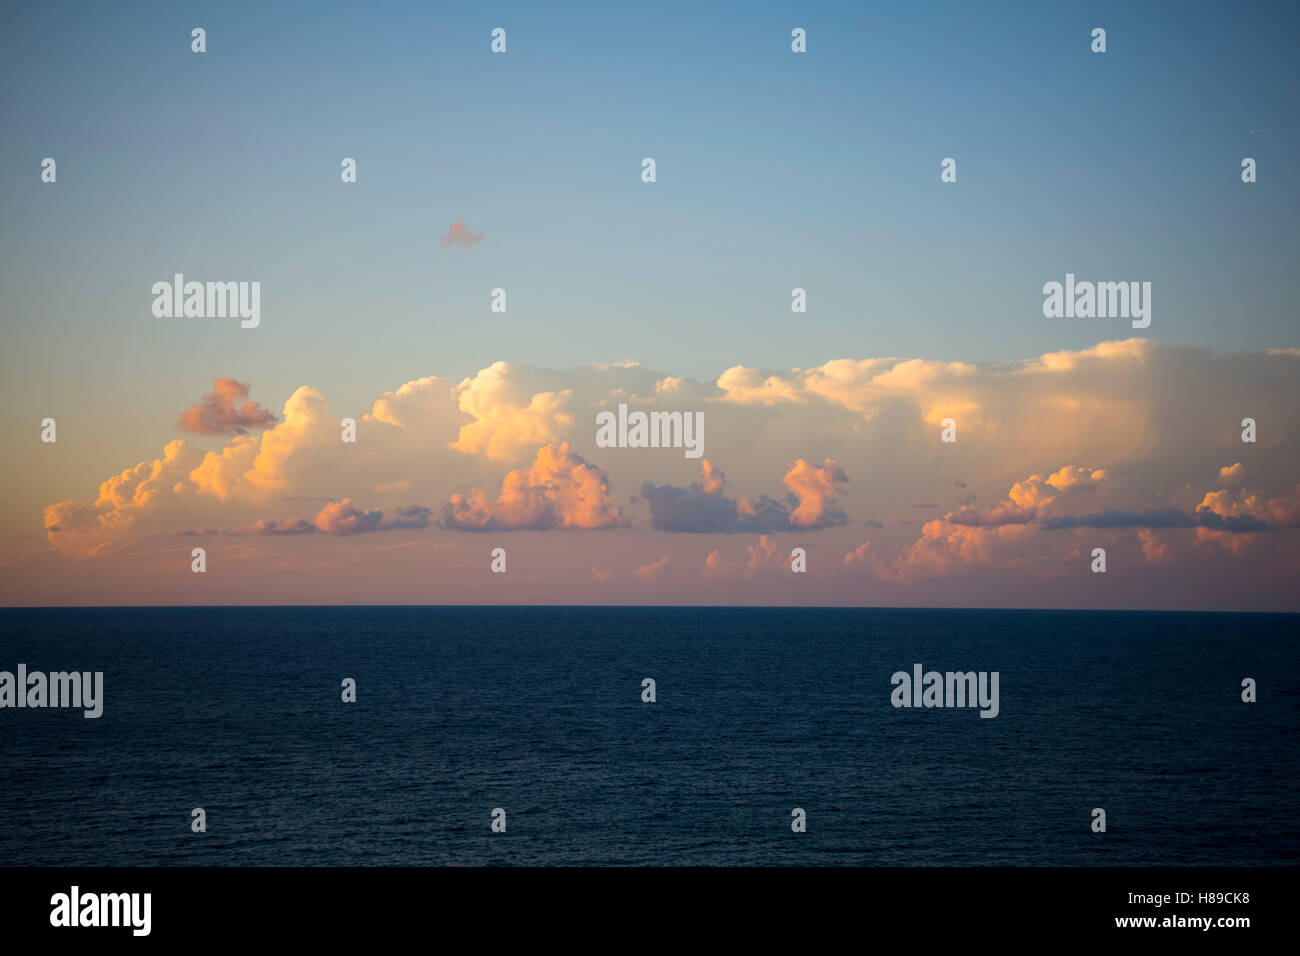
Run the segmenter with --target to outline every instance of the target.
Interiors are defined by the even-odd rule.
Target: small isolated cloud
[[[266,429],[277,423],[274,414],[253,401],[247,401],[250,385],[228,377],[223,377],[213,380],[213,391],[203,396],[199,402],[181,414],[178,426],[191,433],[206,435],[245,435],[251,429]]]
[[[702,573],[708,577],[724,577],[734,573],[736,566],[731,562],[726,561],[719,550],[713,550],[706,558]]]
[[[813,530],[845,524],[848,517],[833,504],[849,479],[836,462],[828,458],[823,465],[815,465],[799,458],[789,469],[783,480],[791,492],[781,502],[762,494],[755,502],[746,498],[732,499],[724,494],[726,475],[706,459],[702,460],[702,478],[686,487],[643,483],[640,496],[650,505],[652,527],[660,531],[704,533],[760,533],[798,529]]]
[[[317,532],[317,527],[312,523],[300,518],[283,520],[262,519],[250,524],[239,527],[228,533],[241,536],[269,536],[292,535]]]
[[[866,527],[876,529],[882,529],[886,526],[883,522],[872,519],[868,519],[863,522],[863,527]]]
[[[761,573],[785,569],[789,554],[781,551],[776,544],[775,538],[770,535],[761,535],[757,543],[746,547],[746,559],[743,565],[739,562],[727,560],[719,550],[714,550],[707,556],[702,572],[705,577],[728,578],[744,577],[752,578]]]
[[[430,508],[414,505],[400,507],[390,516],[381,510],[365,511],[355,507],[348,498],[326,504],[312,522],[302,518],[282,519],[262,519],[226,532],[202,531],[181,532],[188,535],[225,533],[238,536],[283,536],[318,533],[346,536],[370,532],[423,528],[431,522],[432,512]]]
[[[612,570],[593,567],[592,570],[593,579],[598,582],[605,582],[611,579],[613,574]]]
[[[1142,546],[1143,558],[1149,563],[1160,563],[1169,560],[1169,547],[1167,543],[1160,540],[1152,530],[1142,529],[1137,533]]]
[[[665,556],[651,563],[635,569],[630,573],[635,576],[647,581],[653,581],[659,574],[669,563],[669,558]]]
[[[869,548],[870,548],[870,541],[865,541],[853,551],[848,553],[844,557],[844,562],[845,566],[849,566],[866,562]]]
[[[386,516],[382,510],[364,511],[353,506],[350,499],[345,498],[340,501],[328,504],[317,514],[314,524],[317,529],[326,533],[340,535],[349,535],[375,531],[424,528],[430,523],[432,510],[422,506],[404,506],[397,509],[393,516]]]
[[[462,221],[458,220],[451,224],[448,234],[439,240],[439,244],[443,249],[448,248],[458,242],[467,248],[471,247],[476,243],[483,240],[484,234],[472,234],[467,231]]]
[[[981,511],[970,505],[964,505],[956,511],[948,514],[944,519],[953,524],[975,527],[992,527],[1005,525],[1026,524],[1034,520],[1037,512],[1031,508],[1022,508],[1008,501],[993,508]]]
[[[588,463],[570,449],[566,442],[559,445],[549,444],[538,450],[536,461],[529,470],[512,470],[504,477],[499,494],[494,500],[486,489],[476,487],[468,495],[454,494],[443,508],[444,525],[451,530],[481,531],[571,529],[602,529],[627,525],[622,513],[611,497],[605,470]]]

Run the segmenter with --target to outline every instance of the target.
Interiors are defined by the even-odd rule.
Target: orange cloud
[[[604,470],[589,464],[572,451],[567,442],[559,445],[549,444],[539,449],[536,461],[529,470],[511,470],[504,478],[499,495],[493,500],[485,489],[475,488],[467,495],[455,494],[444,507],[443,515],[445,527],[468,531],[612,528],[627,525],[620,508],[613,503]]]
[[[831,507],[836,498],[841,494],[848,477],[835,461],[827,457],[823,465],[814,465],[799,458],[782,480],[799,499],[799,505],[790,515],[790,525],[806,528],[817,528],[832,524],[844,523],[843,513]]]
[[[659,574],[669,563],[669,558],[665,556],[649,564],[634,569],[631,574],[647,581],[653,581]]]
[[[337,449],[340,443],[339,424],[328,415],[328,403],[314,387],[302,386],[295,391],[284,406],[285,420],[259,436],[238,436],[220,451],[207,453],[200,464],[188,476],[200,493],[212,495],[224,502],[228,500],[264,501],[276,494],[283,494],[295,489],[303,477],[312,472],[314,463],[309,453]]]
[[[138,515],[157,507],[163,498],[184,486],[186,477],[202,453],[178,439],[165,445],[163,458],[140,463],[101,483],[96,500],[91,505],[69,500],[47,506],[42,514],[48,542],[57,550],[79,557],[106,553],[126,543]]]
[[[870,541],[865,541],[853,551],[844,555],[844,566],[850,566],[856,563],[862,563],[866,562],[868,553],[870,546]]]

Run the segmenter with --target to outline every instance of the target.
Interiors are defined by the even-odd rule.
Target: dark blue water
[[[77,710],[0,709],[0,864],[832,864],[887,865],[1294,864],[1300,860],[1300,696],[1297,691],[1297,617],[1280,615],[804,609],[442,608],[0,609],[0,669],[104,671],[105,715],[89,721]],[[981,720],[976,709],[894,709],[889,676],[920,662],[928,669],[1000,672],[1000,716]],[[1241,703],[1241,679],[1258,680],[1259,703]],[[358,702],[340,702],[342,678],[357,679]],[[641,679],[657,680],[657,703],[641,703]],[[1106,808],[1107,833],[1090,832],[1093,807]],[[807,833],[790,831],[793,807],[807,810]],[[207,833],[190,832],[194,807],[206,809]],[[490,832],[490,813],[506,809],[506,833]]]

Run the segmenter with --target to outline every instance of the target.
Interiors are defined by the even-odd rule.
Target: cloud
[[[735,572],[736,566],[722,557],[720,550],[713,550],[706,557],[702,572],[705,577],[725,577]]]
[[[647,581],[653,581],[670,562],[669,557],[665,556],[649,564],[637,568],[630,572],[633,575]]]
[[[780,570],[787,570],[788,554],[783,552],[777,545],[774,537],[770,535],[761,535],[756,544],[746,546],[744,563],[725,559],[720,550],[711,551],[706,558],[702,573],[705,577],[716,578],[748,579]]]
[[[154,509],[180,485],[202,454],[179,439],[166,444],[162,458],[140,463],[102,482],[96,499],[90,504],[68,500],[47,506],[42,513],[47,539],[56,550],[78,557],[109,553],[129,541],[138,516]]]
[[[1232,528],[1228,523],[1235,519],[1239,519],[1246,524],[1270,524],[1285,528],[1294,528],[1300,525],[1300,482],[1291,492],[1277,497],[1268,497],[1263,491],[1227,490],[1217,490],[1206,494],[1197,509],[1198,516],[1206,512],[1223,521],[1225,530],[1265,530],[1257,527]],[[1208,527],[1217,527],[1211,521],[1202,521]]]
[[[433,514],[430,508],[414,505],[398,507],[390,516],[381,510],[365,511],[354,506],[349,498],[345,498],[325,505],[312,522],[299,517],[288,519],[262,519],[225,531],[185,531],[180,534],[226,534],[251,537],[282,536],[322,533],[340,536],[348,536],[371,532],[422,528],[429,525]]]
[[[212,495],[221,501],[234,500],[259,502],[300,489],[305,479],[318,470],[324,452],[337,452],[341,445],[339,424],[328,415],[328,403],[314,387],[302,386],[291,395],[284,407],[285,420],[259,436],[237,436],[219,452],[208,452],[187,477],[198,493]]]
[[[983,512],[967,505],[923,526],[921,537],[888,560],[868,559],[880,578],[902,584],[959,573],[978,565],[997,564],[1039,568],[1050,573],[1063,550],[1057,545],[1038,543],[1040,534],[1090,529],[1135,531],[1147,563],[1171,561],[1171,540],[1156,537],[1155,530],[1195,529],[1195,543],[1216,546],[1237,557],[1251,549],[1243,539],[1254,534],[1300,526],[1300,483],[1293,493],[1271,498],[1259,492],[1221,490],[1207,493],[1194,510],[1172,505],[1158,508],[1106,508],[1078,513],[1072,509],[1116,492],[1120,485],[1109,470],[1067,465],[1051,475],[1036,474],[1013,484],[1006,501]]]
[[[1008,501],[993,508],[981,511],[969,505],[965,505],[945,516],[945,520],[953,524],[975,527],[986,527],[1006,525],[1027,524],[1033,520],[1037,513],[1035,508],[1022,508]]]
[[[484,238],[483,234],[472,234],[467,231],[462,221],[458,220],[451,224],[447,235],[439,239],[439,244],[442,248],[446,249],[458,242],[464,247],[469,248]]]
[[[377,531],[424,528],[429,524],[432,513],[431,509],[421,506],[400,506],[390,518],[381,510],[364,511],[353,506],[350,499],[345,498],[340,501],[327,504],[317,515],[313,524],[319,531],[337,535],[349,535]]]
[[[1003,558],[1024,555],[1023,543],[1035,532],[1031,525],[974,526],[953,524],[943,519],[937,519],[923,524],[921,537],[890,561],[876,561],[872,567],[881,579],[907,585],[930,578],[947,576]]]
[[[866,562],[870,545],[870,541],[865,541],[855,549],[844,556],[844,564],[847,566]]]
[[[1219,355],[1203,349],[1134,340],[998,363],[950,363],[911,358],[836,359],[812,369],[752,370],[737,366],[708,381],[634,364],[594,364],[552,370],[499,361],[464,377],[417,376],[406,382],[377,382],[373,403],[332,411],[323,393],[307,385],[293,392],[269,428],[220,435],[212,452],[176,443],[117,472],[107,466],[80,494],[76,486],[45,509],[46,537],[55,556],[116,555],[78,573],[71,588],[94,602],[134,590],[118,550],[187,528],[293,532],[331,502],[348,496],[351,511],[321,520],[339,533],[403,522],[432,529],[420,540],[445,538],[432,515],[403,516],[391,503],[424,500],[455,527],[565,529],[627,525],[612,501],[646,489],[648,531],[569,542],[532,582],[550,581],[529,599],[580,600],[589,568],[636,568],[672,556],[657,581],[674,585],[665,599],[763,602],[774,594],[758,576],[746,591],[744,547],[687,535],[655,540],[664,531],[777,536],[816,529],[825,555],[857,554],[852,562],[824,561],[806,581],[809,599],[845,603],[899,600],[888,581],[965,574],[951,600],[998,600],[1009,606],[1048,599],[1009,570],[1041,575],[1078,567],[1075,551],[1090,541],[1116,547],[1112,559],[1143,566],[1142,593],[1171,606],[1212,598],[1215,588],[1242,596],[1269,593],[1257,606],[1296,606],[1281,596],[1281,576],[1300,566],[1300,500],[1289,490],[1300,476],[1300,409],[1293,400],[1300,353],[1286,350]],[[607,453],[595,447],[595,414],[623,402],[649,410],[703,409],[709,418],[705,465],[657,451]],[[594,511],[575,504],[572,474],[532,479],[540,448],[565,446],[580,462],[596,461]],[[1242,446],[1239,422],[1247,411],[1268,424],[1254,445]],[[671,570],[701,565],[730,574],[725,586]],[[1,535],[0,563],[40,546]],[[302,531],[282,538],[277,553],[320,548]],[[948,414],[959,420],[958,444],[940,443],[938,422]],[[357,418],[358,442],[342,443],[337,415]],[[375,548],[331,546],[332,567],[345,552],[363,563]],[[910,525],[921,491],[942,505]],[[14,506],[8,532],[26,531]],[[381,519],[355,501],[384,506]],[[1224,554],[1241,558],[1229,578]],[[44,594],[52,586],[24,578]],[[0,593],[22,597],[16,583]],[[870,528],[871,546],[856,552]]]
[[[1169,560],[1169,547],[1167,543],[1163,542],[1151,531],[1147,529],[1142,529],[1137,533],[1142,546],[1143,556],[1148,563],[1159,563]]]
[[[834,503],[849,479],[836,462],[828,458],[823,465],[814,465],[800,458],[788,469],[783,481],[791,490],[785,502],[762,496],[756,501],[729,498],[724,493],[727,476],[707,459],[702,460],[702,479],[684,488],[670,485],[658,486],[649,481],[642,485],[640,495],[650,505],[652,528],[662,531],[696,533],[751,533],[799,529],[813,530],[845,524],[848,518]]]
[[[183,412],[179,422],[180,427],[193,433],[207,435],[244,435],[251,429],[265,429],[277,422],[274,414],[253,401],[246,401],[249,391],[249,385],[229,377],[213,379],[213,391],[203,396],[200,402]]]
[[[454,494],[442,510],[445,527],[465,531],[576,529],[614,528],[627,523],[610,495],[606,473],[572,452],[568,443],[549,444],[539,449],[536,460],[530,469],[510,471],[504,478],[499,494],[493,500],[487,490],[476,487],[468,495]]]
[[[827,458],[822,465],[811,464],[799,458],[782,479],[799,501],[799,505],[790,516],[790,525],[809,530],[844,524],[847,520],[845,513],[834,507],[835,500],[842,492],[849,478],[834,460]]]
[[[449,447],[467,454],[482,454],[491,460],[510,461],[523,449],[554,441],[574,423],[574,418],[562,410],[573,391],[533,391],[529,386],[528,377],[504,362],[497,362],[461,384],[456,390],[460,410],[474,419],[461,427],[456,441],[450,443]]]
[[[1231,465],[1220,468],[1218,478],[1219,483],[1221,487],[1227,487],[1240,484],[1244,479],[1244,467],[1239,461]]]
[[[314,533],[318,530],[316,525],[301,518],[295,518],[286,520],[262,519],[247,525],[231,530],[229,534],[241,536],[278,536]]]
[[[768,535],[762,535],[756,545],[747,546],[748,559],[744,573],[746,577],[751,577],[764,571],[772,570],[784,566],[785,558],[777,547],[774,538]]]

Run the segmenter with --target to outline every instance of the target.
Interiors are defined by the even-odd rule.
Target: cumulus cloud
[[[442,510],[445,527],[465,531],[485,531],[612,528],[627,524],[620,508],[613,503],[604,469],[589,464],[571,450],[568,442],[559,445],[549,444],[538,450],[536,462],[527,470],[513,470],[505,476],[499,493],[493,498],[488,490],[476,487],[468,495],[454,494]]]
[[[707,556],[701,573],[706,577],[719,578],[747,579],[777,571],[788,571],[789,552],[782,552],[772,535],[760,535],[756,543],[746,546],[743,560],[728,560],[720,550],[711,551]]]
[[[1153,531],[1146,529],[1140,529],[1138,535],[1144,558],[1148,563],[1159,563],[1169,560],[1169,547],[1168,543],[1161,541]]]
[[[564,412],[564,405],[572,394],[571,390],[551,391],[530,389],[527,375],[522,375],[505,362],[497,362],[461,384],[456,391],[460,410],[473,419],[462,427],[457,438],[449,447],[468,454],[482,453],[491,460],[512,461],[519,451],[553,441],[574,423],[574,417]]]
[[[870,546],[870,541],[865,541],[855,549],[844,556],[844,564],[848,566],[865,563],[867,559]]]
[[[198,493],[212,495],[221,501],[234,500],[262,502],[300,487],[305,479],[320,463],[324,451],[336,452],[341,444],[339,426],[328,414],[328,403],[315,387],[303,386],[296,390],[284,406],[285,420],[259,436],[237,436],[219,452],[208,452],[187,477]]]
[[[1087,529],[1135,531],[1146,561],[1153,563],[1171,560],[1171,541],[1154,535],[1158,530],[1195,529],[1195,541],[1239,556],[1249,550],[1248,535],[1300,526],[1300,485],[1291,493],[1273,498],[1257,492],[1219,490],[1207,493],[1193,511],[1175,505],[1143,509],[1110,507],[1080,512],[1074,510],[1115,492],[1117,481],[1109,470],[1067,465],[1051,475],[1036,474],[1015,483],[1002,503],[986,511],[965,506],[923,526],[921,537],[888,560],[868,558],[866,554],[845,557],[847,563],[868,561],[882,579],[904,584],[959,573],[979,565],[1033,566],[1035,553],[1043,567],[1050,570],[1051,563],[1040,555],[1061,550],[1059,546],[1037,541],[1039,534]]]
[[[182,413],[179,424],[184,430],[203,435],[244,435],[251,429],[265,429],[275,424],[276,419],[273,413],[252,401],[248,401],[249,385],[229,377],[222,377],[213,380],[213,391],[203,396],[199,402]]]
[[[755,502],[745,498],[734,499],[725,496],[726,475],[706,458],[702,462],[702,479],[684,487],[644,482],[639,495],[650,505],[652,527],[661,531],[705,533],[751,533],[798,529],[811,530],[841,525],[847,522],[847,515],[834,504],[849,478],[835,461],[828,458],[821,466],[799,459],[790,467],[782,481],[791,489],[784,502],[762,495]]]
[[[1227,490],[1217,490],[1206,494],[1197,509],[1198,515],[1207,512],[1224,522],[1224,530],[1264,530],[1257,527],[1234,528],[1226,523],[1236,519],[1251,525],[1258,524],[1270,524],[1286,528],[1300,527],[1300,483],[1291,492],[1277,497],[1268,497],[1263,491]],[[1207,527],[1215,527],[1212,523],[1207,523]]]
[[[1237,462],[1229,466],[1222,467],[1219,471],[1218,480],[1221,487],[1227,487],[1241,484],[1244,479],[1244,468],[1241,462]]]
[[[184,486],[185,478],[203,454],[180,439],[167,443],[162,458],[140,463],[102,482],[96,499],[90,504],[68,500],[44,508],[44,525],[49,543],[59,551],[80,557],[107,553],[126,543],[130,538],[137,517],[156,508],[160,501]]]
[[[354,506],[350,499],[345,498],[325,505],[311,522],[300,517],[288,519],[262,519],[225,531],[186,531],[181,534],[226,534],[249,537],[291,536],[318,533],[347,536],[371,532],[424,528],[430,524],[433,513],[430,508],[416,505],[403,506],[388,514],[381,510],[365,511]]]
[[[383,509],[381,519],[356,502],[429,501],[451,529],[616,527],[628,524],[608,495],[644,490],[652,530],[767,535],[818,530],[827,554],[854,554],[852,561],[831,561],[810,585],[840,574],[858,587],[831,598],[848,602],[886,597],[893,586],[863,577],[862,569],[898,583],[987,567],[992,581],[1005,569],[1076,568],[1076,549],[1101,540],[1166,577],[1166,594],[1188,591],[1185,565],[1220,570],[1225,555],[1243,559],[1231,587],[1242,594],[1300,564],[1300,496],[1288,490],[1300,475],[1300,409],[1293,400],[1300,350],[1216,355],[1208,350],[1131,340],[1001,363],[956,363],[894,358],[836,359],[815,368],[760,370],[734,366],[710,382],[678,377],[665,370],[620,363],[547,370],[502,361],[463,378],[418,377],[406,382],[377,382],[373,405],[332,412],[323,394],[308,385],[294,391],[269,427],[254,428],[256,412],[241,419],[246,397],[217,403],[202,427],[250,429],[216,435],[222,445],[207,453],[178,442],[45,508],[46,536],[53,550],[76,557],[103,554],[176,529],[250,528],[250,535],[284,533],[285,548],[314,516],[286,517],[270,508],[285,500],[350,503],[320,520],[343,540],[363,529],[438,523],[430,516]],[[704,409],[709,419],[706,467],[684,479],[680,454],[603,452],[595,446],[595,414],[624,402],[649,410]],[[729,577],[726,585],[677,574],[671,582],[719,589],[724,599],[763,598],[769,591],[741,592],[751,557],[737,545],[680,536],[669,542],[634,533],[593,542],[577,569],[646,566],[670,553],[674,567],[700,565]],[[590,469],[539,474],[539,449],[561,449]],[[1239,422],[1247,410],[1267,423],[1255,445],[1242,446]],[[357,418],[359,443],[342,444],[336,415]],[[950,415],[959,421],[959,444],[940,443],[939,422]],[[924,495],[944,506],[923,516],[907,507]],[[862,528],[874,529],[871,547],[860,551]],[[998,598],[1015,605],[1025,592],[1009,591]],[[106,579],[119,562],[102,562]]]
[[[328,504],[317,514],[314,524],[317,529],[326,533],[340,535],[349,535],[375,531],[424,528],[429,524],[432,513],[431,509],[421,506],[400,506],[393,515],[387,517],[382,510],[365,511],[355,507],[349,499],[345,498],[340,501]]]

